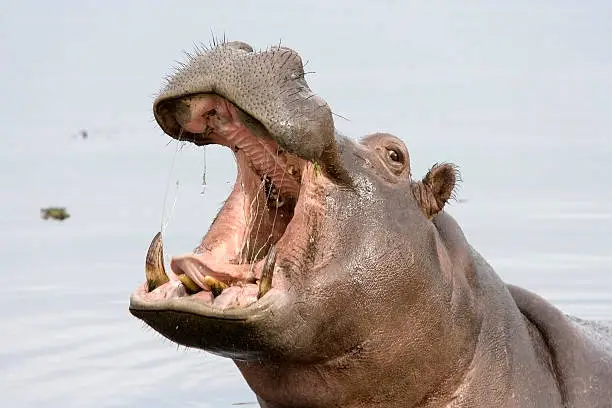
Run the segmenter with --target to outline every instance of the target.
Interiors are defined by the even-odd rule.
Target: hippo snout
[[[185,66],[169,79],[167,84],[154,103],[154,115],[161,128],[171,137],[202,145],[219,142],[211,140],[208,135],[226,119],[239,119],[257,136],[272,138],[282,149],[309,161],[318,163],[323,171],[333,180],[345,184],[350,184],[350,178],[341,163],[336,144],[336,136],[331,110],[326,101],[312,92],[305,80],[301,57],[292,49],[284,47],[273,47],[264,51],[254,52],[251,46],[242,42],[227,42],[190,56]],[[216,115],[214,125],[207,119]],[[234,116],[225,117],[226,112]],[[218,114],[220,108],[224,113]]]

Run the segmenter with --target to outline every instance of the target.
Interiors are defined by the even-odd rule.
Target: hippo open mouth
[[[332,194],[353,191],[353,181],[346,168],[345,148],[349,143],[335,132],[331,110],[326,102],[311,91],[305,80],[302,60],[295,51],[282,47],[273,47],[265,51],[255,52],[245,43],[224,43],[190,57],[190,61],[172,76],[154,103],[153,111],[157,122],[164,132],[175,139],[201,145],[216,144],[226,146],[233,151],[237,165],[237,177],[234,187],[207,233],[193,252],[172,258],[170,271],[164,272],[161,233],[153,239],[147,257],[147,280],[131,294],[130,311],[163,335],[177,343],[238,359],[257,359],[267,355],[281,355],[287,343],[284,339],[302,303],[295,299],[303,290],[306,276],[314,276],[332,260],[333,247],[320,248],[322,236],[329,233],[322,231]]]
[[[202,94],[170,101],[171,107],[165,106],[159,108],[167,114],[172,114],[194,143],[200,145],[217,144],[229,147],[234,152],[237,165],[237,177],[234,188],[207,234],[194,252],[173,258],[170,263],[172,271],[169,281],[157,287],[149,282],[137,292],[138,297],[145,302],[183,298],[211,306],[216,311],[249,306],[272,290],[277,290],[283,286],[282,277],[273,278],[274,269],[277,259],[286,255],[287,251],[276,248],[289,249],[296,234],[304,233],[298,222],[291,222],[296,217],[301,187],[307,183],[307,166],[316,167],[311,162],[284,151],[256,120],[243,112],[228,100],[213,94]],[[158,247],[152,244],[151,251]],[[258,129],[256,135],[252,128]]]

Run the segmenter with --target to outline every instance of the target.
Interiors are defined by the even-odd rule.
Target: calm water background
[[[48,406],[52,407],[171,406],[225,407],[256,400],[231,362],[200,351],[179,349],[129,315],[129,293],[144,279],[144,253],[163,219],[170,219],[166,232],[166,257],[193,249],[228,194],[236,173],[230,152],[213,146],[205,152],[186,146],[179,152],[152,122],[152,99],[175,60],[182,60],[181,50],[219,34],[247,41],[257,48],[281,42],[299,51],[308,65],[310,86],[328,100],[335,112],[350,120],[337,119],[337,128],[354,138],[380,129],[402,136],[411,151],[414,176],[422,176],[434,161],[452,161],[461,166],[464,181],[458,195],[462,200],[448,209],[460,222],[468,238],[505,280],[538,292],[566,312],[587,318],[612,320],[612,51],[610,47],[612,6],[605,1],[518,1],[503,5],[486,2],[398,2],[330,4],[313,0],[306,2],[225,2],[203,1],[167,3],[106,1],[4,2],[0,25],[0,179],[2,183],[0,253],[3,265],[0,277],[0,392],[3,407]],[[63,223],[40,220],[39,208],[51,205],[66,206],[72,217]],[[90,132],[87,141],[77,138],[82,127]],[[205,166],[207,183],[204,193],[201,184]]]

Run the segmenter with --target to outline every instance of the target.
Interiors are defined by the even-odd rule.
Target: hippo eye
[[[393,148],[387,148],[387,155],[390,160],[394,162],[400,163],[403,162],[403,156],[401,152]]]

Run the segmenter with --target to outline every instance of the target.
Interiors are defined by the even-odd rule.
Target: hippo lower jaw
[[[181,125],[191,136],[192,141],[198,145],[217,144],[227,146],[234,152],[237,165],[237,177],[233,190],[200,245],[191,253],[172,258],[168,282],[152,289],[147,282],[133,292],[130,302],[131,313],[158,329],[159,316],[147,318],[152,312],[170,312],[189,313],[210,318],[229,320],[256,319],[273,304],[280,303],[287,285],[285,273],[279,266],[300,253],[299,243],[307,241],[310,225],[306,221],[318,212],[322,198],[321,189],[329,180],[317,170],[316,164],[282,150],[272,137],[256,125],[256,121],[224,98],[209,93],[174,100],[176,116]],[[226,287],[221,290],[210,285],[210,278]],[[185,285],[186,280],[196,286]]]

